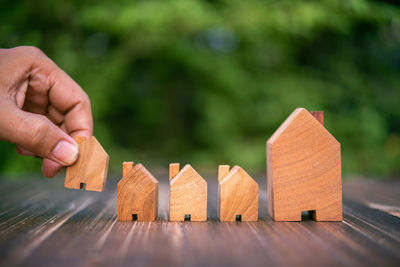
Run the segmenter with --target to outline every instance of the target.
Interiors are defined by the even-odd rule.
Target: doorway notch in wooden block
[[[342,196],[341,173],[341,144],[323,127],[323,112],[313,112],[315,117],[304,108],[298,108],[288,117],[267,142],[267,174],[268,196],[268,207],[269,213],[275,221],[301,221],[301,215],[303,211],[311,211],[315,221],[342,221]]]
[[[153,221],[157,218],[158,200],[158,187],[159,183],[149,171],[141,164],[134,165],[134,162],[123,162],[123,178],[118,182],[117,195],[117,216],[119,221],[130,221],[134,220],[141,221]]]
[[[104,190],[106,183],[107,174],[109,161],[109,157],[101,145],[93,135],[87,139],[82,136],[77,136],[75,139],[79,147],[79,156],[76,162],[72,165],[67,167],[66,170],[65,182],[64,187],[72,189],[81,189],[86,185],[85,189],[91,191],[96,191],[100,192]]]
[[[183,221],[188,218],[192,221],[207,221],[207,183],[189,164],[179,171],[179,163],[170,164],[170,221]]]
[[[258,221],[258,185],[241,167],[237,166],[233,167],[230,171],[228,165],[220,165],[218,172],[219,204],[219,213],[220,221]]]

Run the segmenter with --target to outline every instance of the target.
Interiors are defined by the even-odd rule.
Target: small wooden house
[[[106,183],[107,174],[109,161],[109,157],[101,145],[94,136],[87,139],[81,136],[75,137],[79,147],[79,156],[76,162],[72,166],[67,167],[64,187],[72,189],[81,189],[86,185],[85,189],[91,191],[98,191],[100,192],[104,190]]]
[[[237,166],[233,167],[230,171],[228,165],[220,165],[218,172],[219,205],[219,213],[220,221],[258,221],[258,185],[241,167]]]
[[[297,108],[276,131],[267,142],[267,167],[268,207],[269,213],[275,221],[301,221],[303,211],[312,212],[314,220],[321,221],[342,221],[342,215],[341,157],[341,144],[323,127],[323,112],[313,112],[314,116],[304,108]]]
[[[195,221],[207,221],[207,183],[190,165],[186,165],[183,169],[179,171],[179,163],[175,163],[170,165],[170,221],[182,221],[186,220]]]
[[[153,221],[157,218],[158,200],[158,181],[153,176],[141,163],[134,166],[133,162],[123,162],[123,174],[122,179],[118,182],[117,195],[117,216],[119,221],[130,221],[134,220],[141,221]]]

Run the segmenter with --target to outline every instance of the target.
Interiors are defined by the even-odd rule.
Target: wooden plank
[[[364,180],[354,180],[348,181],[345,190],[344,194],[346,194],[347,198],[360,203],[371,208],[380,210],[380,211],[388,213],[394,216],[400,217],[400,182],[388,181],[382,181],[368,180],[362,179]]]
[[[370,198],[362,193],[353,194],[355,188],[359,188],[368,193],[375,202],[385,205],[397,206],[400,183],[361,181],[343,182],[343,222],[316,222],[304,215],[302,223],[292,222],[274,222],[266,213],[267,206],[266,185],[265,178],[256,179],[260,187],[260,220],[256,222],[242,222],[222,223],[218,222],[218,183],[215,178],[208,179],[208,222],[168,222],[169,183],[167,174],[157,176],[160,180],[159,188],[160,194],[159,218],[154,222],[117,222],[117,179],[110,179],[110,186],[101,194],[67,190],[63,189],[62,179],[44,180],[0,181],[0,188],[19,188],[17,196],[11,191],[4,195],[0,195],[0,203],[7,202],[6,209],[1,209],[0,222],[0,266],[7,266],[60,266],[116,265],[123,266],[175,266],[179,265],[202,266],[258,266],[262,265],[275,266],[303,266],[307,265],[326,266],[398,266],[400,261],[400,219],[388,213],[366,205]]]

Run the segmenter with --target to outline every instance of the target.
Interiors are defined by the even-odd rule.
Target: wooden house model
[[[342,196],[341,173],[341,144],[323,127],[323,112],[316,112],[312,114],[303,108],[298,108],[288,117],[267,142],[267,170],[268,204],[269,213],[275,221],[301,221],[302,213],[306,211],[311,212],[315,221],[342,221]]]
[[[220,221],[258,221],[258,185],[241,167],[237,166],[233,167],[230,171],[228,165],[220,165],[218,172],[219,207],[219,215]]]
[[[123,162],[123,174],[122,179],[118,182],[117,195],[117,216],[119,221],[153,221],[157,218],[158,200],[158,182],[148,170],[141,164],[134,165],[133,162]]]
[[[170,221],[182,221],[186,220],[195,221],[207,221],[207,183],[190,165],[186,165],[183,169],[179,171],[179,163],[170,164],[170,216]]]
[[[91,191],[98,191],[100,192],[104,190],[106,183],[107,174],[109,161],[109,157],[101,145],[94,136],[87,139],[81,136],[75,138],[79,148],[79,157],[73,165],[67,167],[64,186],[71,189],[81,189],[86,185],[85,189]]]

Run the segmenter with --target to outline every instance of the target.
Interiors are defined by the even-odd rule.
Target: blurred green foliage
[[[216,169],[218,164],[239,164],[253,173],[265,171],[265,142],[289,114],[297,107],[325,111],[326,126],[342,144],[343,171],[348,174],[391,175],[400,173],[400,8],[396,5],[379,1],[352,0],[294,1],[221,0],[209,1],[181,0],[139,1],[125,0],[103,1],[36,1],[31,0],[3,2],[0,12],[0,47],[12,47],[20,45],[32,45],[40,48],[81,85],[91,98],[94,118],[95,134],[111,156],[111,168],[119,170],[123,160],[132,160],[152,166],[164,166],[173,161],[192,164],[200,168]],[[12,145],[1,142],[0,149],[3,158],[0,162],[0,173],[9,173],[39,171],[39,161],[16,156]]]

